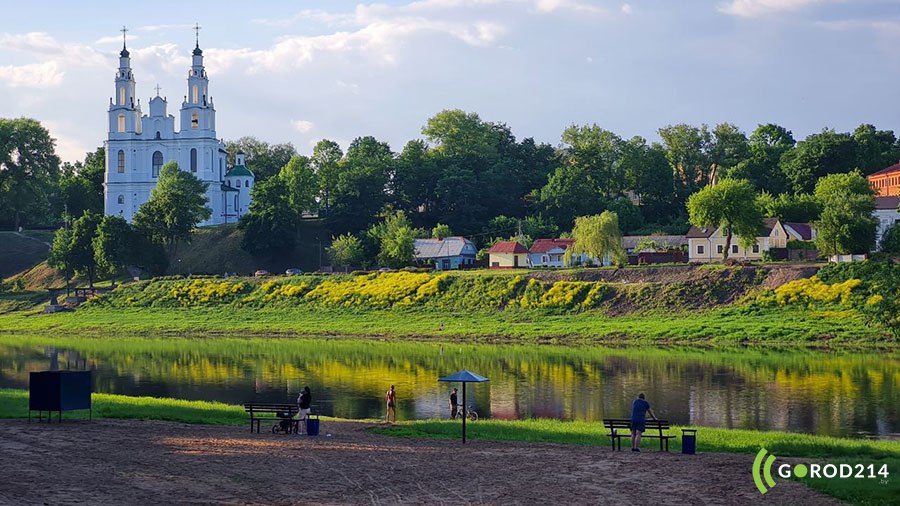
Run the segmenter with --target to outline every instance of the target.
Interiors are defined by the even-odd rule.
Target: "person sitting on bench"
[[[653,420],[657,420],[656,416],[650,408],[650,404],[645,399],[645,393],[640,393],[637,399],[633,401],[631,419],[631,430],[632,452],[640,452],[641,433],[645,431],[646,415],[647,411],[652,416]]]

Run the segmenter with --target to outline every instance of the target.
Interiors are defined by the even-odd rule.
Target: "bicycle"
[[[478,421],[478,414],[475,410],[471,408],[467,408],[464,406],[460,406],[457,416],[457,419],[461,419],[464,417],[468,418],[469,421]]]

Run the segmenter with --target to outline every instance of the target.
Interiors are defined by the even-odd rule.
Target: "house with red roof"
[[[528,250],[528,257],[529,265],[533,267],[556,267],[560,268],[565,267],[564,256],[566,251],[575,241],[574,239],[552,238],[550,239],[537,239]]]
[[[896,196],[900,195],[900,161],[898,163],[881,170],[870,175],[867,178],[875,192],[877,196]]]
[[[491,269],[498,269],[525,268],[529,267],[527,255],[529,250],[517,241],[501,241],[496,243],[488,250],[489,258],[489,265]]]

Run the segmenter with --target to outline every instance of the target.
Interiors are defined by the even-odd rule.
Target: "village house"
[[[736,236],[732,237],[728,258],[739,260],[759,260],[763,258],[763,253],[773,248],[786,248],[788,241],[794,240],[801,241],[809,241],[815,238],[815,231],[809,224],[795,223],[785,224],[776,218],[765,218],[762,223],[761,231],[755,243],[748,248],[743,247]],[[689,261],[694,262],[709,262],[723,260],[726,237],[721,228],[700,228],[692,226],[686,236],[688,243]]]
[[[414,245],[416,261],[422,263],[433,263],[435,270],[448,270],[474,267],[477,249],[473,242],[463,237],[456,236],[436,239],[416,239]]]
[[[551,239],[537,239],[528,251],[528,262],[531,267],[555,267],[560,268],[565,267],[565,263],[564,256],[566,249],[574,243],[574,239],[568,239],[555,238]]]
[[[896,196],[900,195],[900,161],[898,163],[874,173],[868,176],[867,178],[871,185],[877,196]]]
[[[880,248],[882,238],[889,228],[900,223],[900,211],[898,211],[898,205],[900,205],[900,196],[880,196],[875,199],[876,203],[873,215],[878,221],[876,232],[876,247]]]
[[[495,244],[488,250],[489,258],[489,268],[495,269],[525,268],[529,266],[528,259],[528,251],[523,245],[516,241],[500,241]]]

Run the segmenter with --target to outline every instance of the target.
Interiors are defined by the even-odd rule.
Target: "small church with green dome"
[[[248,211],[251,199],[250,194],[255,182],[254,174],[246,167],[244,153],[237,153],[234,167],[226,168],[227,155],[224,142],[216,137],[216,112],[212,97],[209,93],[209,81],[203,62],[203,53],[199,46],[199,25],[198,34],[187,78],[187,90],[179,112],[179,129],[175,125],[175,116],[167,113],[168,99],[158,94],[149,100],[149,114],[142,114],[140,99],[136,99],[135,80],[131,66],[130,54],[125,45],[123,27],[123,46],[115,79],[115,95],[110,100],[108,138],[106,144],[106,167],[104,185],[105,214],[120,216],[130,222],[141,206],[149,200],[151,191],[155,188],[162,165],[174,160],[182,171],[189,172],[207,185],[206,196],[211,215],[201,226],[236,222]]]

